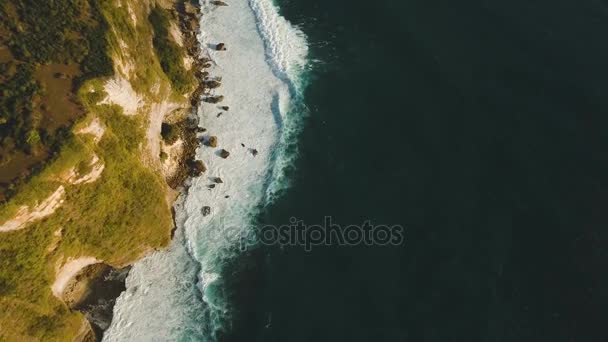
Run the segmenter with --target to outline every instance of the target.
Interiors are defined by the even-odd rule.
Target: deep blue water
[[[281,13],[307,34],[315,62],[305,100],[310,112],[299,140],[300,156],[292,174],[292,188],[274,205],[264,209],[259,219],[261,224],[287,224],[292,216],[314,225],[330,214],[341,226],[366,221],[406,226],[405,243],[398,247],[318,247],[307,253],[302,247],[263,247],[246,254],[229,271],[233,279],[228,288],[238,315],[224,340],[249,341],[608,341],[608,302],[608,3],[603,0],[464,0],[280,0]]]

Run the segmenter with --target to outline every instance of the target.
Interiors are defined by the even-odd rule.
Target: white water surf
[[[117,300],[112,323],[104,336],[104,341],[213,341],[215,332],[230,314],[223,301],[221,271],[226,260],[233,257],[244,238],[252,235],[251,220],[260,204],[272,201],[288,182],[283,172],[292,162],[296,152],[293,147],[302,114],[299,103],[301,88],[300,78],[306,67],[308,47],[304,35],[281,16],[271,0],[231,0],[228,6],[214,6],[203,0],[202,7],[201,31],[199,36],[204,56],[211,58],[210,77],[222,77],[222,86],[211,95],[224,95],[224,101],[219,104],[203,103],[198,110],[201,126],[207,128],[206,135],[218,137],[218,148],[202,146],[197,150],[197,158],[204,161],[208,169],[201,177],[193,179],[190,189],[176,204],[176,220],[178,227],[174,241],[167,251],[158,252],[135,264],[127,280],[127,289]],[[221,42],[226,45],[227,51],[215,51],[215,45]],[[220,149],[229,150],[230,156],[224,159],[219,156]],[[220,177],[223,182],[210,189],[214,177]],[[211,207],[211,214],[204,217],[202,209],[205,205]],[[227,112],[219,106],[230,106]]]

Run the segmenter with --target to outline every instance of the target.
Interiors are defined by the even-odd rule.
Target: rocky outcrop
[[[224,96],[220,95],[216,95],[218,96],[209,96],[204,98],[203,101],[208,103],[215,104],[222,102],[224,100]]]
[[[217,147],[217,137],[215,136],[210,136],[205,140],[204,144],[207,146],[212,147],[214,148]]]
[[[224,159],[228,158],[230,154],[231,153],[224,149],[221,149],[219,152],[219,156]]]
[[[206,81],[205,82],[205,86],[209,89],[213,89],[217,88],[221,86],[221,82],[216,80],[208,80]]]
[[[207,170],[205,164],[200,160],[194,160],[189,162],[190,171],[190,175],[193,177],[197,177],[199,176]]]
[[[119,268],[115,268],[103,263],[96,263],[85,267],[80,270],[67,285],[62,294],[63,299],[70,308],[82,312],[89,322],[93,331],[97,341],[101,341],[104,332],[111,324],[113,313],[113,308],[116,300],[126,288],[125,283],[130,267]]]

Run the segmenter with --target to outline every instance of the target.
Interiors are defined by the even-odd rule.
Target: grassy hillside
[[[15,56],[33,58],[34,73],[56,63],[78,64],[78,75],[74,74],[73,100],[81,106],[78,119],[71,122],[56,139],[55,151],[47,163],[18,187],[10,199],[0,206],[0,223],[14,216],[22,205],[34,206],[61,186],[66,187],[63,202],[53,214],[16,231],[0,233],[0,341],[47,340],[71,340],[82,328],[83,316],[71,310],[50,292],[58,267],[68,258],[91,256],[113,265],[122,265],[133,261],[152,249],[162,248],[169,243],[172,224],[166,184],[158,169],[147,160],[146,131],[152,106],[160,101],[185,102],[184,93],[192,88],[190,77],[180,62],[178,68],[161,66],[166,59],[165,47],[159,48],[159,36],[172,51],[168,55],[175,57],[179,47],[166,35],[158,35],[158,31],[167,33],[170,16],[151,2],[125,0],[65,1],[0,1],[4,12],[16,10],[20,15],[13,22],[11,30],[35,31],[45,41],[62,39],[68,48],[63,52],[51,46],[37,49],[29,38],[20,37],[13,40],[19,43],[9,51]],[[120,106],[105,103],[104,84],[112,74],[126,78],[144,102],[136,115],[126,116]],[[74,170],[80,176],[91,171],[90,162],[96,155],[104,166],[100,178],[90,183],[72,184],[65,176]],[[22,16],[47,14],[59,9],[68,16],[49,26],[46,33],[36,29],[37,21],[25,20]],[[105,130],[99,142],[90,134],[79,134],[80,130],[93,120],[97,120]],[[41,144],[50,137],[40,133],[40,126],[26,126],[25,131],[38,130]],[[36,90],[40,82],[24,82],[24,91]],[[107,69],[103,60],[107,57],[114,61],[113,72]],[[41,8],[25,10],[19,6],[32,5],[42,3]],[[155,13],[164,13],[162,22],[157,22],[150,9]],[[19,107],[19,112],[27,116],[33,113]],[[102,65],[98,71],[94,65]],[[25,80],[34,76],[27,74]]]

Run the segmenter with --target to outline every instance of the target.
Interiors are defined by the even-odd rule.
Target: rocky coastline
[[[199,30],[201,11],[200,5],[187,0],[178,0],[171,12],[176,19],[183,38],[183,48],[189,58],[193,61],[190,69],[196,79],[195,88],[189,96],[189,107],[172,119],[172,125],[177,128],[183,147],[174,173],[166,177],[167,186],[181,194],[188,190],[189,178],[198,176],[207,170],[202,161],[196,159],[196,150],[202,141],[196,135],[206,130],[199,126],[197,111],[200,102],[207,89],[216,86],[208,83],[208,73],[204,70],[210,66],[209,60],[201,57],[201,51],[197,36]],[[90,329],[85,333],[77,337],[75,341],[101,341],[104,332],[110,325],[113,315],[113,309],[117,299],[126,288],[125,282],[132,265],[116,267],[103,263],[98,263],[86,267],[81,270],[71,280],[63,294],[63,299],[70,309],[80,311],[86,317]],[[172,207],[173,220],[172,239],[176,229],[175,214]]]

